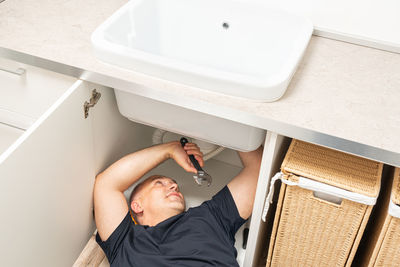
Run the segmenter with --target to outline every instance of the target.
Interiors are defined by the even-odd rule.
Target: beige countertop
[[[0,55],[74,76],[86,80],[117,88],[130,89],[137,94],[268,130],[284,135],[400,166],[400,54],[380,50],[320,37],[313,36],[303,59],[284,96],[278,101],[271,103],[256,103],[251,101],[224,96],[214,93],[111,66],[98,61],[94,56],[89,37],[96,27],[127,1],[123,0],[88,0],[84,1],[72,0],[58,0],[16,1],[6,0],[0,4]]]

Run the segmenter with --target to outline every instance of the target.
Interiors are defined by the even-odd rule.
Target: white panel
[[[316,29],[339,32],[375,40],[385,43],[393,43],[400,46],[400,36],[399,32],[400,26],[400,1],[396,0],[385,0],[381,1],[371,0],[353,0],[349,1],[343,0],[328,0],[324,1],[314,0],[258,0],[258,1],[281,8],[293,13],[303,15],[311,19]]]
[[[243,167],[243,165],[241,161],[239,156],[235,150],[227,149],[225,149],[219,154],[212,158],[214,159],[231,165],[239,167]]]
[[[84,83],[77,81],[59,100],[0,157],[0,205],[1,221],[0,236],[1,266],[71,266],[88,240],[94,229],[92,214],[92,189],[94,181],[94,174],[92,128],[91,116],[85,120],[83,116],[83,101],[90,99],[90,91]]]
[[[0,155],[15,141],[17,140],[19,136],[23,134],[24,131],[20,129],[15,128],[4,124],[0,123]]]
[[[269,186],[270,179],[280,168],[281,163],[289,145],[289,138],[285,138],[285,137],[272,132],[267,132],[259,177],[258,181],[257,188],[251,220],[246,253],[244,264],[243,266],[249,267],[258,265],[258,261],[263,257],[262,253],[266,251],[265,240],[266,238],[265,233],[266,223],[263,223],[261,219],[265,199],[267,195]]]

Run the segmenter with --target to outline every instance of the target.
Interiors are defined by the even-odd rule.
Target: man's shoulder
[[[227,186],[224,186],[221,190],[216,193],[212,198],[204,201],[204,202],[197,206],[189,208],[186,212],[186,213],[191,214],[189,213],[203,212],[204,210],[205,209],[210,210],[211,207],[215,205],[222,205],[228,198],[228,202],[232,197],[232,196]]]

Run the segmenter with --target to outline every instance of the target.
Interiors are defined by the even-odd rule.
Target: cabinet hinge
[[[84,106],[84,114],[85,120],[89,115],[89,109],[97,104],[97,103],[101,96],[101,93],[97,92],[95,88],[92,92],[92,97],[90,98],[90,102],[85,101]]]

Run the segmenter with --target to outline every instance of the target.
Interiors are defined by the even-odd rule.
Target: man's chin
[[[185,204],[184,202],[180,202],[176,201],[177,202],[171,203],[172,205],[170,207],[180,212],[184,212],[185,210]]]

